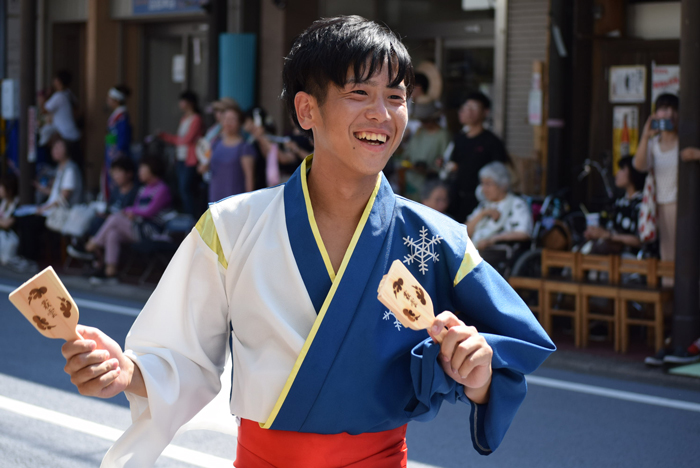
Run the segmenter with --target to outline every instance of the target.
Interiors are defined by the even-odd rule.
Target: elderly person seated
[[[479,172],[480,184],[477,190],[477,196],[481,201],[477,207],[468,218],[466,224],[468,233],[472,241],[483,256],[484,250],[500,242],[516,242],[529,240],[533,226],[531,210],[523,199],[509,192],[510,184],[510,175],[506,166],[500,162],[492,162],[483,167]]]

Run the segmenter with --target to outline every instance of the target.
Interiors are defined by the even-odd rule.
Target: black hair
[[[484,110],[488,110],[491,109],[491,101],[483,92],[475,91],[477,92],[472,92],[468,94],[464,101],[464,103],[470,100],[474,101],[479,102]]]
[[[121,156],[112,161],[110,169],[120,169],[125,172],[134,174],[136,170],[136,166],[131,158],[127,156]]]
[[[645,182],[647,174],[639,171],[634,167],[633,160],[633,156],[624,156],[619,160],[618,165],[619,169],[623,169],[626,167],[628,168],[629,180],[634,186],[637,191],[641,191],[644,187]]]
[[[193,91],[189,90],[185,90],[179,95],[179,99],[186,101],[191,105],[195,113],[200,113],[198,102],[198,98],[197,94]]]
[[[414,73],[410,57],[400,38],[387,27],[358,16],[340,16],[318,20],[298,36],[284,62],[282,97],[295,124],[299,126],[294,103],[297,92],[306,92],[314,96],[320,105],[324,103],[329,83],[343,88],[348,81],[348,71],[352,69],[354,82],[365,82],[382,69],[386,60],[390,63],[387,69],[390,87],[396,87],[403,81],[409,98],[414,87]]]
[[[4,186],[6,193],[8,199],[14,199],[18,195],[19,191],[19,182],[17,177],[13,174],[8,172],[0,180],[0,186]]]
[[[415,73],[415,86],[420,86],[425,94],[427,92],[429,88],[429,80],[427,76],[425,74],[418,72],[419,73]]]
[[[675,94],[665,93],[658,96],[655,102],[655,109],[661,109],[659,108],[669,107],[678,112],[679,106],[679,98]]]
[[[124,95],[124,100],[120,101],[118,101],[122,104],[124,104],[125,103],[127,98],[131,95],[131,91],[129,87],[125,85],[121,84],[119,85],[115,85],[114,88],[115,89]]]
[[[55,78],[59,80],[64,87],[67,88],[69,87],[72,81],[72,74],[67,70],[60,70],[55,73]]]
[[[428,199],[436,189],[441,188],[445,189],[449,196],[449,189],[448,185],[438,178],[433,178],[435,179],[430,179],[426,181],[421,192],[421,201],[424,201]]]
[[[164,159],[157,155],[149,155],[143,157],[140,162],[141,165],[146,165],[149,169],[152,174],[158,178],[163,179],[166,173],[166,165]]]

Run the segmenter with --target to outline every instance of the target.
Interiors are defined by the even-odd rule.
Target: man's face
[[[400,144],[407,122],[406,89],[403,83],[390,89],[386,66],[365,82],[357,83],[352,79],[354,75],[350,74],[350,78],[344,89],[331,84],[328,88],[325,101],[317,113],[318,117],[313,127],[315,154],[326,153],[347,169],[360,176],[376,175],[384,168],[388,160]]]
[[[483,122],[485,119],[486,113],[481,103],[474,100],[467,100],[459,110],[459,120],[462,125],[474,125]]]

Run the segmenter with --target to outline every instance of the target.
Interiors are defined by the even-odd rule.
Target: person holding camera
[[[662,94],[655,100],[655,112],[650,115],[644,127],[634,159],[634,168],[639,171],[646,172],[653,171],[656,184],[657,220],[657,229],[659,241],[661,259],[665,261],[675,261],[678,178],[679,143],[678,132],[678,115],[679,101],[678,97],[672,94]]]

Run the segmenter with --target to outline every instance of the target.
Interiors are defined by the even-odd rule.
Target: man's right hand
[[[62,346],[62,353],[66,360],[65,372],[70,375],[71,381],[82,395],[103,398],[111,398],[128,389],[138,395],[146,396],[143,379],[137,366],[123,352],[120,346],[111,338],[96,328],[78,325],[77,331],[83,338],[82,340],[68,341]]]

